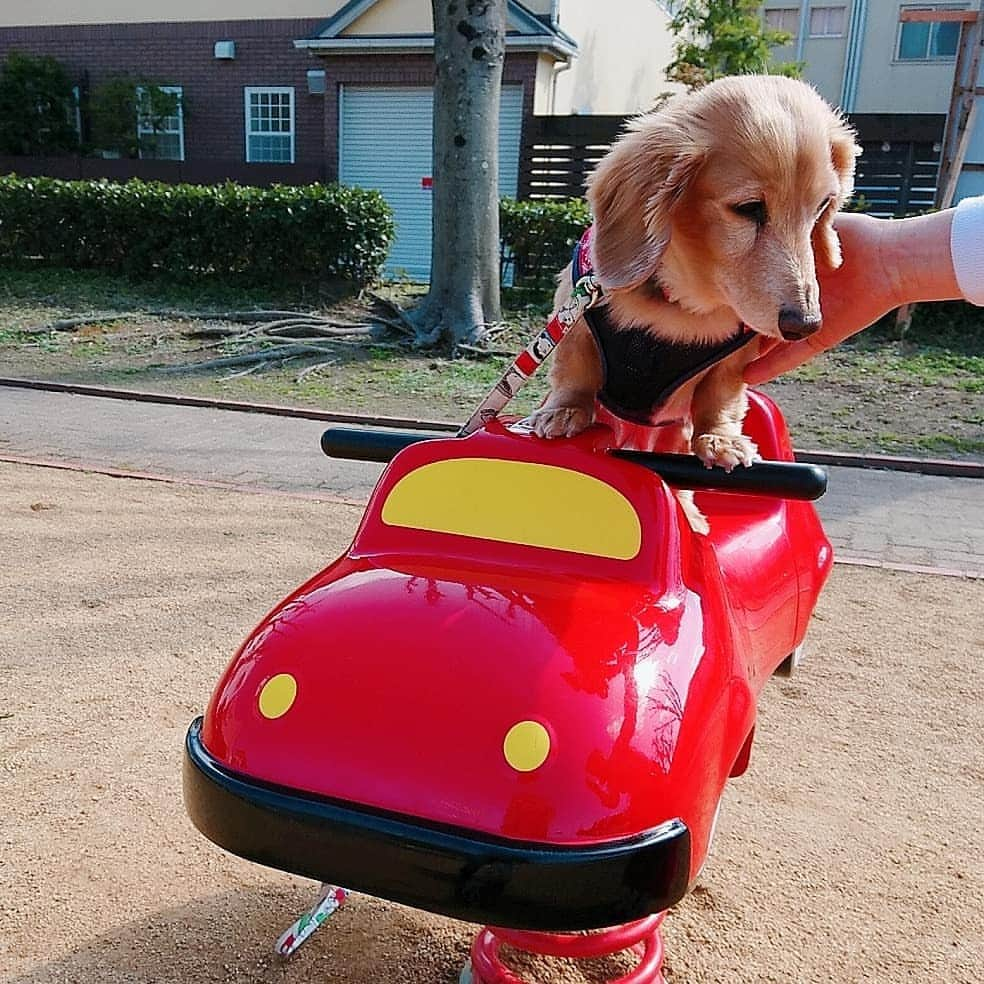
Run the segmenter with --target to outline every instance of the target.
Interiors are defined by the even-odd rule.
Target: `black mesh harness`
[[[602,363],[603,383],[598,399],[604,407],[617,416],[633,422],[645,424],[653,423],[659,409],[679,387],[698,374],[714,365],[752,340],[754,333],[743,324],[739,324],[735,334],[724,341],[705,344],[682,344],[659,339],[648,331],[618,329],[612,323],[603,304],[584,311],[583,315],[597,343]],[[592,229],[590,226],[573,250],[572,277],[575,284],[592,271],[590,247]]]

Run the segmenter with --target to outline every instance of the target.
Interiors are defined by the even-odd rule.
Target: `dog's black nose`
[[[780,333],[784,339],[792,341],[803,339],[814,333],[821,327],[822,321],[819,316],[809,315],[798,309],[782,309],[779,314],[778,325]]]

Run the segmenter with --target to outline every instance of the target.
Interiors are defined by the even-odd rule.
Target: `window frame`
[[[296,94],[294,86],[244,86],[244,127],[245,163],[268,164],[296,164]],[[287,136],[283,131],[261,131],[255,132],[251,130],[251,95],[264,93],[282,95],[289,94],[290,118],[290,153],[288,161],[255,160],[251,157],[250,146],[250,137],[266,135],[275,136]]]
[[[930,55],[935,39],[938,34],[942,22],[930,22],[928,26],[925,53],[922,57],[902,57],[902,41],[905,28],[910,25],[899,20],[893,62],[900,64],[908,65],[921,64],[942,64],[951,63],[956,60],[956,52],[951,55]],[[963,11],[972,9],[970,4],[966,2],[927,2],[923,3],[904,3],[899,5],[899,12],[906,10],[939,11]]]
[[[139,105],[142,93],[146,91],[146,86],[137,86],[136,91],[138,106],[136,127],[138,142],[138,155],[140,159],[151,160],[165,160],[185,162],[185,131],[183,109],[184,85],[157,85],[156,88],[163,92],[177,95],[178,99],[176,117],[178,121],[178,129],[158,131],[142,126]],[[154,136],[159,133],[177,134],[178,140],[179,156],[163,158],[155,156],[151,157],[146,157],[140,144],[141,137],[148,135]]]
[[[809,39],[839,39],[845,37],[847,21],[847,9],[846,4],[829,4],[811,5],[809,9],[808,34]],[[825,27],[829,27],[829,18],[831,11],[841,10],[842,20],[838,33],[831,33],[828,29],[821,33],[815,33],[813,27],[813,14],[823,12],[826,16],[828,23]]]
[[[772,30],[778,30],[791,35],[791,42],[798,40],[800,24],[800,9],[797,7],[772,7],[763,9],[763,21],[766,27]],[[793,27],[778,26],[778,27],[769,24],[767,16],[771,13],[780,13],[785,15],[792,14]]]
[[[82,142],[83,123],[82,114],[82,88],[80,84],[74,84],[71,89],[72,101],[69,111],[69,122],[75,131],[79,142]]]

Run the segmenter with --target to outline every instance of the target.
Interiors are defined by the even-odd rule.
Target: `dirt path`
[[[266,982],[372,984],[455,984],[473,927],[357,897],[287,966],[270,956],[271,940],[311,898],[312,884],[232,858],[206,842],[184,817],[180,789],[181,739],[234,647],[270,604],[341,550],[358,520],[358,511],[337,505],[156,485],[0,464],[0,933],[0,980],[7,984],[174,984]],[[810,632],[811,659],[791,682],[772,682],[763,698],[752,768],[728,792],[715,851],[697,890],[669,916],[666,932],[670,983],[919,981],[977,984],[984,978],[984,833],[980,820],[984,776],[982,650],[984,646],[984,583],[838,569]],[[581,975],[554,969],[540,984],[583,981]]]

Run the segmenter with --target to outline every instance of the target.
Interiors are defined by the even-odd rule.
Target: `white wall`
[[[559,26],[579,43],[579,52],[570,70],[557,74],[553,109],[537,108],[537,112],[596,114],[623,114],[649,109],[660,93],[677,88],[666,81],[665,70],[672,58],[673,38],[668,29],[669,18],[653,0],[561,0],[559,7]]]
[[[861,113],[947,113],[954,78],[955,64],[953,60],[942,62],[895,61],[898,33],[899,3],[882,0],[868,0],[868,21],[863,52],[855,111]],[[969,0],[968,6],[975,9],[980,6],[979,0]]]
[[[920,0],[868,0],[856,99],[852,111],[860,113],[946,113],[955,67],[954,61],[897,61],[896,54],[900,27],[899,14],[902,7],[920,5]],[[831,103],[838,104],[842,95],[848,40],[846,36],[842,38],[804,38],[802,44],[802,57],[806,64],[804,75]],[[776,50],[776,60],[796,60],[797,44],[795,38],[792,43]],[[766,0],[766,8],[794,8],[811,0]],[[969,9],[978,9],[980,0],[964,0]],[[849,25],[853,0],[845,0]]]

